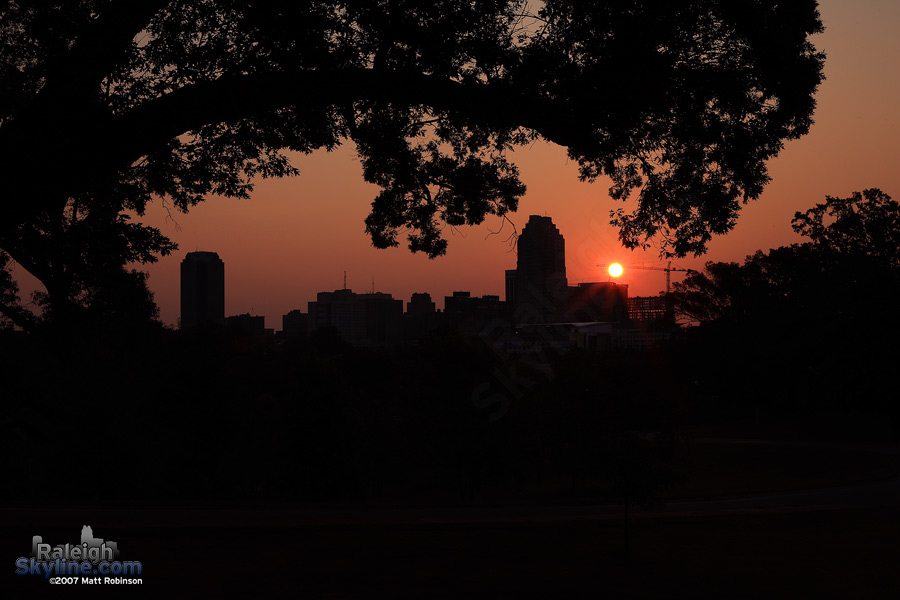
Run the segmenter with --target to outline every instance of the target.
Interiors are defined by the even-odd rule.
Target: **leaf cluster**
[[[900,245],[896,239],[900,218],[900,205],[879,189],[873,188],[854,193],[848,198],[826,197],[826,201],[805,212],[797,212],[792,222],[794,230],[808,238],[808,242],[757,252],[740,264],[733,262],[708,262],[703,272],[690,271],[684,281],[675,285],[676,308],[688,319],[701,323],[724,322],[750,324],[768,321],[775,324],[806,322],[828,319],[863,327],[888,316],[888,305],[875,299],[889,297],[900,288]]]
[[[331,148],[348,139],[357,143],[368,180],[387,187],[375,202],[367,228],[377,246],[394,245],[397,231],[408,228],[410,246],[434,256],[443,252],[439,224],[480,223],[485,216],[513,210],[524,189],[501,151],[540,136],[567,146],[586,180],[611,177],[613,199],[637,201],[635,208],[612,211],[625,245],[635,247],[657,239],[668,254],[702,253],[711,235],[731,230],[742,202],[758,197],[768,178],[764,164],[785,142],[808,131],[824,56],[809,43],[809,36],[822,30],[815,2],[613,0],[595,3],[547,0],[535,14],[527,1],[447,0],[426,4],[402,0],[319,2],[205,0],[183,3],[143,0],[126,12],[115,2],[82,0],[68,3],[8,1],[0,34],[6,58],[0,68],[5,89],[15,90],[1,108],[4,121],[16,124],[5,138],[0,130],[0,150],[24,144],[41,158],[58,159],[63,153],[42,150],[27,137],[53,129],[70,155],[81,143],[96,168],[38,194],[67,196],[126,183],[138,209],[156,195],[168,196],[183,210],[211,194],[247,195],[254,175],[296,174],[281,151]],[[83,172],[83,163],[69,159],[72,172]],[[14,216],[20,220],[35,215],[31,207]],[[457,152],[460,138],[468,146],[468,157]],[[423,116],[434,123],[426,134],[421,127]]]
[[[768,179],[765,161],[809,128],[824,58],[808,40],[822,29],[815,1],[615,0],[587,3],[547,0],[536,9],[526,0],[345,1],[143,0],[128,3],[105,0],[46,1],[8,0],[0,8],[0,161],[5,217],[0,223],[0,246],[21,264],[47,262],[95,268],[97,261],[80,261],[82,238],[61,226],[73,202],[110,221],[95,231],[119,240],[135,234],[134,247],[161,250],[165,243],[140,239],[140,230],[119,223],[123,210],[140,214],[156,197],[183,211],[214,195],[249,197],[255,177],[296,175],[287,151],[305,153],[354,143],[367,180],[380,186],[365,227],[376,247],[396,246],[403,234],[410,249],[435,257],[447,251],[446,230],[514,212],[526,189],[508,151],[541,138],[566,146],[585,180],[611,178],[610,196],[624,205],[610,214],[626,247],[658,243],[665,254],[703,253],[711,236],[731,230],[742,203],[758,197]],[[124,261],[127,251],[108,254]]]

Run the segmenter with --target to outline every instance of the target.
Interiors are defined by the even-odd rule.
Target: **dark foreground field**
[[[59,597],[260,598],[360,598],[383,597],[438,598],[558,598],[577,597],[624,598],[900,598],[897,566],[900,562],[900,506],[865,509],[842,509],[700,516],[639,516],[631,520],[631,554],[623,555],[622,522],[614,517],[585,520],[490,523],[270,524],[262,526],[228,525],[208,526],[198,511],[199,526],[119,526],[97,522],[94,531],[116,541],[129,558],[143,561],[143,589],[116,587],[52,586],[37,577],[13,578],[10,558],[4,583],[14,586],[7,598]],[[3,537],[3,556],[17,556],[36,531],[30,525],[7,527]],[[63,539],[74,537],[61,527],[43,527],[44,538]],[[127,520],[142,518],[137,513],[127,515]]]
[[[425,504],[398,506],[325,505],[224,508],[133,506],[104,511],[87,500],[17,505],[3,509],[0,553],[7,561],[2,598],[223,598],[481,598],[900,598],[900,485],[897,447],[842,444],[719,440],[693,444],[691,451],[691,478],[673,491],[663,512],[633,511],[629,520],[630,551],[626,553],[621,506],[593,500],[591,486],[537,497],[516,506],[485,502],[436,508]],[[81,525],[92,525],[95,536],[118,542],[123,559],[143,562],[142,587],[53,585],[39,576],[14,576],[14,558],[28,555],[34,534],[53,544],[78,541]]]

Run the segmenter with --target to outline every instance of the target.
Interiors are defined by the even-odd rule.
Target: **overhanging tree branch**
[[[523,93],[503,84],[462,83],[434,75],[357,69],[329,71],[307,70],[224,76],[214,81],[193,84],[146,102],[119,118],[95,113],[89,117],[57,123],[64,130],[46,131],[47,138],[34,134],[36,128],[47,129],[47,124],[34,124],[27,137],[16,140],[5,139],[4,148],[17,148],[0,166],[9,175],[5,206],[6,218],[0,228],[0,235],[57,202],[60,194],[70,195],[87,191],[104,177],[117,173],[170,140],[204,125],[237,120],[268,111],[289,108],[297,111],[322,110],[330,106],[351,106],[354,101],[365,100],[394,103],[405,106],[426,105],[436,111],[444,111],[464,121],[488,125],[493,128],[506,126],[533,129],[552,142],[571,148],[587,149],[593,142],[564,107],[548,99]],[[48,180],[44,175],[47,164],[54,164],[58,176]],[[48,138],[56,138],[60,143],[47,145]]]
[[[284,175],[293,172],[281,150],[331,148],[351,132],[355,119],[371,124],[370,143],[360,150],[365,176],[402,201],[411,170],[462,169],[463,161],[430,160],[421,144],[423,115],[437,118],[435,152],[476,155],[490,176],[475,176],[468,192],[454,197],[448,218],[479,222],[488,206],[480,199],[492,186],[516,178],[494,151],[541,136],[567,148],[583,179],[612,178],[611,198],[624,201],[637,192],[637,209],[617,219],[626,244],[642,245],[656,232],[677,255],[703,252],[711,234],[729,231],[743,201],[758,197],[768,178],[764,161],[808,129],[824,58],[807,39],[822,28],[814,0],[786,4],[772,0],[724,3],[706,0],[681,5],[545,2],[538,14],[541,30],[514,36],[525,5],[514,0],[481,6],[481,13],[463,0],[433,6],[409,3],[403,17],[377,3],[325,3],[137,0],[73,0],[62,14],[77,17],[68,28],[57,9],[21,3],[22,28],[30,26],[29,15],[49,16],[59,29],[35,27],[33,42],[17,43],[7,34],[4,49],[33,52],[31,59],[0,62],[12,100],[4,104],[0,132],[0,240],[10,239],[15,228],[63,206],[67,198],[113,195],[121,206],[142,208],[153,195],[169,195],[184,209],[212,193],[244,195],[254,174]],[[520,188],[503,185],[504,208],[514,209]],[[648,148],[654,163],[642,173],[630,166]],[[410,212],[381,220],[409,226]],[[132,41],[143,30],[153,33],[139,46]],[[109,74],[110,90],[98,89]],[[660,184],[640,186],[651,177]]]

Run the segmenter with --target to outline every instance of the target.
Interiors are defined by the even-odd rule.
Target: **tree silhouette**
[[[731,230],[742,201],[758,197],[767,179],[765,161],[809,128],[824,57],[807,40],[822,29],[815,1],[738,0],[673,3],[658,0],[588,3],[547,0],[535,14],[524,0],[451,0],[428,4],[406,0],[331,2],[196,0],[191,2],[87,0],[36,3],[12,0],[0,10],[0,169],[4,185],[0,246],[21,263],[41,247],[8,247],[20,228],[60,215],[70,202],[108,202],[140,214],[155,196],[185,211],[209,195],[248,196],[252,177],[296,174],[283,150],[307,152],[354,141],[366,180],[381,186],[365,226],[376,247],[394,246],[405,231],[410,249],[436,256],[447,250],[442,227],[480,223],[488,215],[508,215],[525,190],[505,151],[542,137],[567,147],[586,181],[609,175],[616,200],[637,196],[634,211],[617,210],[613,216],[627,246],[645,244],[657,234],[671,254],[702,252],[711,235]]]
[[[101,328],[140,326],[158,318],[158,309],[148,288],[145,274],[125,266],[130,263],[153,263],[159,254],[166,255],[177,247],[155,228],[133,223],[116,205],[70,201],[59,215],[44,214],[41,218],[20,227],[5,240],[6,248],[19,259],[19,263],[44,284],[46,291],[35,292],[31,306],[23,305],[11,275],[12,259],[7,257],[0,286],[5,290],[0,310],[18,327],[30,331],[51,325],[57,330],[77,327],[83,331]]]
[[[792,222],[793,229],[811,241],[754,253],[742,263],[708,262],[703,272],[690,271],[682,283],[675,285],[675,300],[680,313],[698,322],[779,319],[778,314],[793,319],[811,311],[818,315],[823,310],[840,310],[833,314],[856,315],[860,320],[873,318],[872,308],[878,303],[853,301],[867,296],[876,297],[897,284],[900,273],[900,246],[897,232],[900,228],[900,204],[877,188],[853,193],[849,198],[826,197],[826,201],[805,212],[797,212]]]
[[[674,230],[686,223],[726,228],[730,204],[722,198],[754,197],[765,180],[763,161],[808,127],[822,60],[806,39],[821,29],[814,3],[700,2],[681,7],[662,2],[596,3],[588,7],[566,2],[547,2],[537,15],[528,15],[523,2],[446,2],[429,6],[403,1],[328,3],[205,1],[182,3],[146,0],[124,7],[115,2],[9,3],[4,15],[3,169],[23,168],[6,203],[10,224],[18,224],[64,197],[119,182],[139,205],[158,192],[185,208],[209,193],[247,193],[246,174],[280,175],[292,172],[279,149],[308,151],[359,136],[366,177],[397,196],[412,201],[416,184],[439,189],[432,214],[452,221],[482,214],[488,184],[499,185],[507,165],[493,152],[538,134],[571,148],[587,177],[609,173],[623,195],[643,177],[651,188],[640,192],[645,209],[706,208],[704,215],[673,215],[652,222]],[[40,178],[46,158],[63,157],[58,178]],[[515,185],[494,209],[512,208]],[[419,142],[422,133],[447,146]],[[679,189],[683,198],[659,196]]]
[[[24,330],[32,329],[36,320],[35,314],[21,303],[18,284],[13,275],[15,266],[10,256],[0,249],[0,330],[18,327]]]
[[[870,257],[887,268],[900,268],[900,204],[880,189],[872,188],[859,192],[854,192],[849,198],[826,197],[826,201],[803,213],[797,212],[792,222],[792,227],[798,233],[810,239],[811,243],[819,250],[847,255],[858,255]]]
[[[708,262],[703,272],[691,272],[674,290],[676,310],[700,324],[695,346],[708,367],[705,379],[720,380],[716,385],[727,390],[736,380],[726,374],[736,370],[745,381],[740,390],[747,400],[776,409],[834,408],[875,409],[890,415],[900,435],[900,413],[885,393],[893,386],[893,369],[890,356],[883,351],[899,333],[891,300],[900,292],[900,248],[895,237],[900,220],[900,205],[879,189],[869,189],[846,198],[826,197],[826,202],[795,216],[791,225],[811,241],[759,252],[747,257],[743,264]],[[751,377],[750,373],[765,373],[763,378]],[[716,348],[707,353],[702,348]]]

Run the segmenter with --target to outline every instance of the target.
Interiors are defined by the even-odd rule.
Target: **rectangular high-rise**
[[[507,282],[511,279],[514,286],[514,301],[513,318],[516,323],[549,323],[561,321],[566,310],[568,295],[565,258],[565,242],[562,235],[549,217],[531,215],[517,242],[517,266],[514,276],[507,272]]]
[[[215,252],[200,252],[188,252],[181,264],[181,328],[186,329],[209,323],[224,325],[225,315],[224,263]]]
[[[335,327],[343,340],[355,346],[373,347],[396,346],[400,344],[403,307],[401,300],[392,298],[390,294],[375,292],[357,295],[347,288],[331,292],[318,292],[316,301],[308,303],[310,331],[326,327]]]
[[[627,319],[629,302],[628,295],[628,285],[611,282],[592,282],[590,283],[581,283],[576,286],[569,287],[569,302],[566,317],[566,322],[622,322]]]

